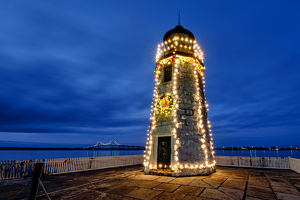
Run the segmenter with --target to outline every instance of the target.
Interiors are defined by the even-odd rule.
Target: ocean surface
[[[142,155],[144,150],[0,150],[0,160],[19,160],[42,159],[63,158],[86,157],[92,157],[111,156],[134,155]],[[279,151],[273,150],[274,151],[266,150],[215,150],[215,156],[243,156],[250,157],[248,156],[255,157],[285,157],[300,158],[300,150],[277,150]]]

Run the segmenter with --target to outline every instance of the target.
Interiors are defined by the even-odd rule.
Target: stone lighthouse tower
[[[210,123],[207,116],[207,106],[204,93],[204,73],[203,54],[200,48],[197,44],[194,36],[190,31],[179,25],[169,31],[164,35],[163,42],[158,45],[156,60],[155,77],[156,85],[155,85],[150,126],[144,158],[144,174],[167,173],[176,176],[207,175],[215,171],[215,166],[213,145],[210,130]]]

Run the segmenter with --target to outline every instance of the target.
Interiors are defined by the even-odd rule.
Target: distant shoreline
[[[239,150],[237,151],[244,150],[258,150],[262,151],[260,150],[264,151],[268,150],[268,151],[287,150],[300,150],[300,148],[266,148],[258,147],[254,148],[256,147],[252,148],[238,148],[234,147],[232,148],[226,147],[228,148],[215,148],[213,149],[220,150],[224,150],[228,151],[229,150]]]
[[[31,147],[0,147],[0,150],[87,150],[83,148],[47,148]]]
[[[0,147],[0,150],[142,150],[140,149],[127,149],[109,148],[99,148],[95,149],[91,148],[48,148],[30,147]],[[275,149],[267,148],[249,148],[245,149],[237,148],[214,148],[217,150],[226,150],[224,151],[233,150],[237,151],[244,150],[269,150],[273,151],[280,150],[296,150],[300,151],[300,148],[279,148]]]
[[[47,148],[31,147],[0,147],[0,150],[142,150],[140,149],[126,149],[110,148],[103,148],[99,149],[101,148],[96,149],[90,148]]]

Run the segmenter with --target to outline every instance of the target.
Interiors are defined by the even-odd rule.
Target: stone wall
[[[160,82],[156,89],[159,97],[167,93],[172,94],[176,102],[173,108],[174,110],[176,106],[176,113],[173,112],[168,115],[163,115],[156,112],[155,116],[156,126],[155,130],[152,132],[152,136],[173,136],[172,130],[176,127],[176,134],[175,138],[179,139],[179,145],[177,143],[178,161],[173,161],[172,166],[179,162],[183,168],[178,168],[174,169],[173,176],[184,176],[191,175],[208,174],[214,172],[214,166],[194,169],[189,166],[198,166],[202,165],[205,166],[207,161],[210,165],[213,161],[212,150],[210,146],[210,139],[206,108],[206,103],[203,88],[203,80],[199,73],[196,73],[198,77],[195,77],[195,68],[192,62],[185,62],[179,61],[177,65],[178,72],[177,73],[176,95],[173,94],[173,80],[168,82],[162,83],[163,77],[163,67],[160,68],[160,72],[158,78]],[[175,68],[175,62],[172,62],[173,72]],[[202,122],[202,127],[200,127],[200,122]],[[205,138],[204,142],[200,139]],[[190,168],[184,168],[186,165]],[[200,109],[202,113],[198,113]],[[204,143],[205,148],[202,147]],[[151,159],[155,159],[155,156]]]

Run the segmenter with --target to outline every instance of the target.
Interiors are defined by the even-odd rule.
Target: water
[[[21,160],[42,159],[63,158],[85,157],[93,157],[112,156],[133,155],[140,155],[144,153],[143,150],[0,150],[0,160]]]
[[[0,150],[0,160],[23,160],[38,159],[61,158],[87,157],[115,156],[130,155],[142,155],[144,150]],[[300,150],[283,150],[279,151],[273,150],[274,151],[266,150],[215,150],[215,156],[241,156],[250,157],[248,156],[255,157],[285,157],[300,158]]]

